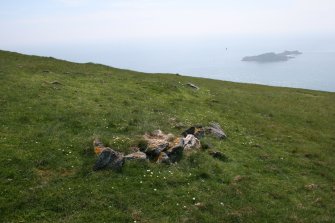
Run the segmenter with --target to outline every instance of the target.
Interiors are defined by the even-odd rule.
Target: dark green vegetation
[[[221,222],[335,222],[335,208],[335,94],[308,90],[280,88],[243,84],[165,74],[146,74],[93,64],[78,64],[54,59],[23,55],[0,51],[0,141],[1,145],[0,162],[0,222]],[[98,136],[108,145],[120,151],[129,153],[129,147],[140,143],[138,135],[157,129],[178,134],[192,124],[207,124],[211,121],[219,122],[229,137],[221,141],[211,138],[205,138],[217,150],[222,152],[230,159],[226,162],[212,158],[206,150],[186,155],[179,164],[170,166],[135,161],[126,163],[121,174],[109,171],[93,172],[92,166],[96,158],[93,152],[92,139]],[[201,87],[198,92],[182,84],[191,82]],[[51,83],[56,80],[62,84]]]

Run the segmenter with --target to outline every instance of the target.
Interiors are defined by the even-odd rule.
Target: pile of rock
[[[175,137],[172,133],[164,134],[161,130],[157,130],[151,133],[146,133],[143,137],[145,144],[138,148],[135,148],[133,153],[124,156],[124,155],[108,147],[105,147],[101,141],[97,139],[94,140],[93,144],[95,152],[98,156],[98,159],[94,165],[93,170],[109,169],[120,170],[125,162],[125,160],[150,160],[151,162],[162,163],[166,163],[168,164],[178,162],[182,158],[184,151],[196,150],[201,148],[201,144],[199,140],[207,134],[211,134],[221,140],[227,137],[218,123],[211,123],[208,127],[196,126],[191,127],[183,132],[180,137]]]

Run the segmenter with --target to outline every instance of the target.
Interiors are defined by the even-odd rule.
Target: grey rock
[[[137,152],[132,153],[125,156],[123,157],[127,160],[144,160],[148,157],[147,156],[144,152],[137,151]]]
[[[98,159],[93,167],[94,172],[95,171],[104,169],[108,169],[117,170],[115,171],[121,170],[121,169],[124,164],[125,160],[123,154],[119,153],[108,147],[107,147],[105,148],[104,148],[100,154],[99,153]]]
[[[210,126],[205,128],[206,132],[211,134],[220,139],[225,139],[227,136],[226,135],[219,124],[217,123],[210,123]]]
[[[186,136],[183,140],[183,146],[185,150],[188,150],[197,149],[201,148],[201,146],[200,142],[194,135],[190,134]]]
[[[200,88],[192,83],[188,82],[190,83],[185,84],[188,86],[196,90],[199,90]]]

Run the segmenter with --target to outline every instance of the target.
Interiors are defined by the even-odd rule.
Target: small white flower
[[[142,184],[142,181],[139,182]]]
[[[193,197],[192,200],[195,200],[197,198]]]
[[[156,187],[154,190],[155,191],[157,191]]]

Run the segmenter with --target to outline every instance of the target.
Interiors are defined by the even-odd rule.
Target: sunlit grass
[[[206,222],[330,222],[334,220],[335,170],[334,166],[335,130],[335,94],[298,89],[280,88],[234,83],[166,74],[146,74],[116,69],[94,64],[78,64],[47,58],[27,56],[0,51],[0,139],[1,147],[0,160],[1,164],[0,179],[0,222]],[[212,121],[220,123],[229,137],[225,141],[207,137],[202,141],[211,144],[211,148],[194,153],[187,153],[179,163],[173,165],[157,164],[140,161],[128,161],[120,173],[108,171],[93,172],[92,167],[96,159],[92,146],[93,139],[98,136],[106,145],[128,154],[131,146],[136,146],[140,141],[140,135],[158,129],[178,135],[190,125],[207,124]],[[229,158],[227,162],[215,159],[208,152],[212,150],[221,151]],[[190,81],[201,88],[197,92],[184,85]],[[49,84],[57,79],[62,85]]]

